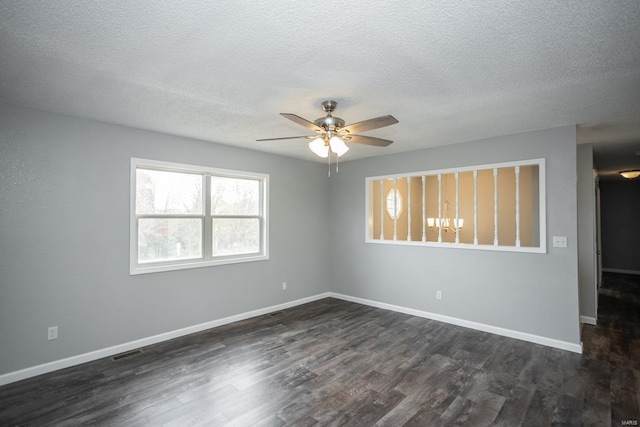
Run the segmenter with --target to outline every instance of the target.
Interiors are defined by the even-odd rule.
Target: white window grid
[[[186,269],[265,260],[269,259],[268,248],[268,189],[269,175],[265,174],[208,167],[161,161],[136,158],[131,158],[130,197],[130,274],[133,275]],[[203,197],[202,214],[136,214],[136,171],[139,169],[186,173],[199,175],[202,179]],[[144,218],[157,218],[200,219],[202,226],[202,257],[196,258],[161,261],[149,263],[140,263],[138,259],[138,221]],[[211,176],[255,180],[260,182],[260,212],[256,215],[227,215],[211,214],[210,180]],[[256,253],[212,256],[212,232],[213,220],[218,218],[239,219],[258,219],[260,228],[260,250]]]

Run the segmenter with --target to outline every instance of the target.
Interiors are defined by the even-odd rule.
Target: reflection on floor
[[[621,421],[632,421],[640,422],[640,275],[633,275],[613,273],[603,273],[602,286],[599,293],[598,316],[598,326],[585,325],[582,334],[584,356],[591,360],[606,363],[600,383],[603,390],[609,390],[611,398],[611,417],[612,425],[621,425]]]

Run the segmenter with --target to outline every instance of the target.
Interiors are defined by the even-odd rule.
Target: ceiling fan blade
[[[375,129],[391,125],[398,123],[397,119],[390,115],[387,115],[363,121],[348,125],[340,129],[340,132],[357,133]]]
[[[280,113],[282,116],[288,119],[309,129],[317,132],[321,132],[323,129],[315,124],[294,114],[288,113]]]
[[[315,138],[318,136],[316,135],[306,135],[305,136],[301,136],[283,137],[275,138],[259,139],[255,140],[258,141],[269,141],[278,140],[297,139],[304,138],[308,139]]]
[[[353,143],[369,145],[383,147],[389,146],[394,141],[374,137],[359,135],[349,135],[342,138],[349,143]]]

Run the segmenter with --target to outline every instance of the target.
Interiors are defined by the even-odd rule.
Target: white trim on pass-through
[[[534,159],[433,170],[366,177],[365,182],[365,242],[375,244],[422,246],[442,248],[529,253],[547,253],[546,196],[546,162],[543,157]],[[425,177],[436,176],[440,187],[441,175],[454,174],[456,186],[458,184],[458,174],[464,172],[474,172],[474,243],[459,243],[457,231],[455,242],[443,242],[441,234],[437,240],[427,240],[427,219],[424,192]],[[539,171],[537,184],[538,208],[537,217],[539,228],[537,237],[538,241],[538,246],[520,246],[519,229],[519,190],[514,193],[516,207],[515,220],[517,229],[516,238],[513,245],[499,244],[498,231],[499,218],[498,213],[497,173],[499,168],[513,168],[517,171],[524,166],[537,166]],[[399,179],[407,178],[407,184],[410,189],[410,178],[422,178],[423,192],[421,218],[423,225],[422,240],[411,240],[411,232],[405,238],[396,234],[397,216],[393,222],[393,238],[385,239],[382,235],[374,237],[374,217],[377,213],[378,209],[373,206],[374,194],[374,182],[393,180],[396,192]],[[477,215],[477,202],[478,190],[476,178],[478,171],[493,170],[494,180],[494,229],[495,235],[493,244],[478,244]],[[438,190],[438,219],[443,218],[441,194]],[[407,220],[410,224],[412,210],[409,206],[406,211]],[[380,195],[382,209],[384,196]],[[456,200],[455,205],[457,210],[460,202]],[[457,198],[459,193],[457,187],[455,193]],[[514,173],[517,179],[519,171]],[[458,220],[458,212],[454,221]],[[409,203],[412,198],[408,197]],[[381,233],[383,228],[381,224]]]

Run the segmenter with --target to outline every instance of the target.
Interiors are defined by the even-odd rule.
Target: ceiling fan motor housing
[[[314,124],[327,130],[334,131],[337,129],[345,126],[345,122],[342,118],[336,117],[331,116],[329,112],[329,115],[325,117],[319,118],[314,121]]]
[[[316,119],[313,123],[320,127],[321,127],[328,131],[335,131],[335,130],[345,126],[345,121],[341,118],[337,117],[333,117],[331,114],[337,106],[337,102],[332,100],[322,101],[322,106],[323,110],[327,113],[327,116],[320,118]]]
[[[342,127],[344,127],[345,121],[338,117],[333,117],[331,114],[336,108],[339,104],[335,101],[323,101],[322,104],[322,108],[327,115],[325,117],[321,117],[313,122],[315,125],[320,127],[328,131],[334,131]]]

